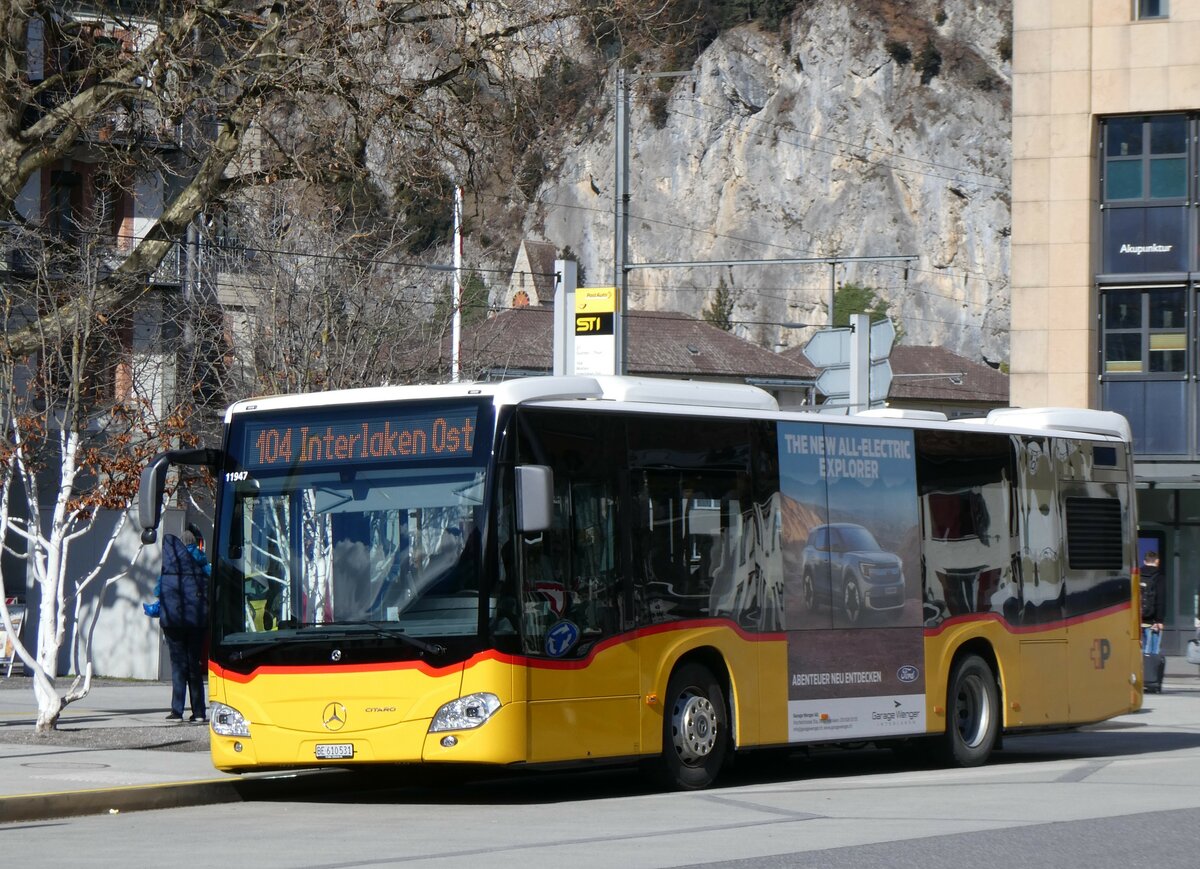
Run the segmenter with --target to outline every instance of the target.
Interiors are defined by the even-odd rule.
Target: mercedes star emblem
[[[338,702],[330,702],[324,709],[322,716],[322,722],[325,728],[330,731],[337,731],[343,728],[346,723],[346,709],[344,705]]]

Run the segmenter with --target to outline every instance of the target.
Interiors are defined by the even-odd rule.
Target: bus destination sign
[[[477,409],[468,407],[426,413],[348,418],[341,414],[335,419],[305,418],[301,420],[280,419],[245,423],[241,465],[248,471],[286,468],[294,470],[350,464],[388,463],[469,458],[473,454],[477,425]]]

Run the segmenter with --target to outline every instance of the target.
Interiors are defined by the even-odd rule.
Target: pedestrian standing
[[[211,569],[193,531],[183,531],[182,539],[170,533],[163,537],[162,572],[159,583],[160,623],[167,642],[172,672],[171,712],[166,716],[169,721],[183,721],[185,700],[190,694],[191,723],[207,723],[204,689],[204,647],[207,622],[207,578]]]
[[[1143,632],[1142,651],[1146,654],[1158,654],[1160,650],[1166,602],[1165,578],[1160,568],[1160,557],[1156,551],[1148,551],[1145,556],[1140,574],[1141,608],[1141,620]]]

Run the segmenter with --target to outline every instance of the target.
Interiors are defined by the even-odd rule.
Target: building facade
[[[179,119],[166,118],[150,99],[132,98],[81,111],[78,134],[59,157],[35,170],[12,201],[12,212],[0,224],[0,290],[10,304],[36,309],[53,297],[47,286],[64,295],[89,293],[116,270],[159,221],[178,167],[185,164],[185,128]],[[146,275],[137,303],[98,313],[119,326],[104,333],[85,372],[65,364],[56,372],[44,360],[62,351],[51,340],[30,359],[29,370],[55,373],[16,384],[15,394],[28,400],[22,409],[62,406],[64,392],[75,380],[85,380],[87,429],[100,440],[112,407],[146,401],[156,419],[165,416],[177,391],[177,358],[163,335],[179,331],[181,300],[198,280],[194,241],[180,239],[152,273]],[[120,510],[96,509],[93,529],[66,547],[68,585],[80,579],[98,564],[104,564],[101,576],[78,592],[75,605],[64,607],[67,638],[58,651],[58,673],[73,673],[84,643],[97,673],[115,677],[161,678],[170,672],[157,623],[142,615],[141,602],[152,599],[157,570],[157,552],[142,557],[135,524],[120,524]],[[135,56],[158,35],[155,23],[111,3],[67,3],[30,12],[22,30],[10,29],[5,38],[22,65],[7,72],[15,100],[38,94],[18,114],[23,135],[45,114],[70,102],[75,91],[100,78],[104,58]],[[24,556],[25,541],[10,532],[0,564],[5,594],[29,608],[21,637],[27,648],[35,649],[42,589]],[[58,469],[52,465],[42,473],[37,494],[42,528],[47,528],[59,490]],[[11,515],[29,523],[39,519],[25,499],[9,489]],[[169,513],[175,530],[183,529],[183,510]],[[106,561],[106,541],[116,536]],[[20,315],[5,322],[21,324]]]
[[[1160,550],[1168,585],[1166,653],[1178,653],[1195,628],[1200,557],[1200,356],[1197,331],[1200,308],[1200,74],[1200,4],[1176,0],[1014,0],[1011,398],[1017,406],[1058,405],[1102,408],[1125,414],[1134,432],[1142,549]]]

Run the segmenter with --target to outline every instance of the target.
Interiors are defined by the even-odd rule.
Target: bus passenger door
[[[1018,483],[1016,490],[1018,520],[1021,531],[1019,606],[1011,617],[1019,631],[1021,677],[1019,683],[1021,696],[1009,698],[1020,706],[1011,713],[1017,726],[1034,726],[1066,722],[1069,716],[1068,699],[1069,662],[1064,610],[1065,590],[1063,539],[1058,504],[1056,462],[1051,452],[1053,442],[1048,438],[1016,437]]]
[[[540,461],[550,464],[555,479],[553,527],[539,534],[519,536],[523,607],[522,639],[528,664],[529,762],[550,762],[603,757],[629,757],[639,753],[639,660],[637,648],[625,631],[625,586],[619,562],[615,465],[607,458],[611,445],[605,420],[581,414],[525,411],[526,430],[536,433]]]

